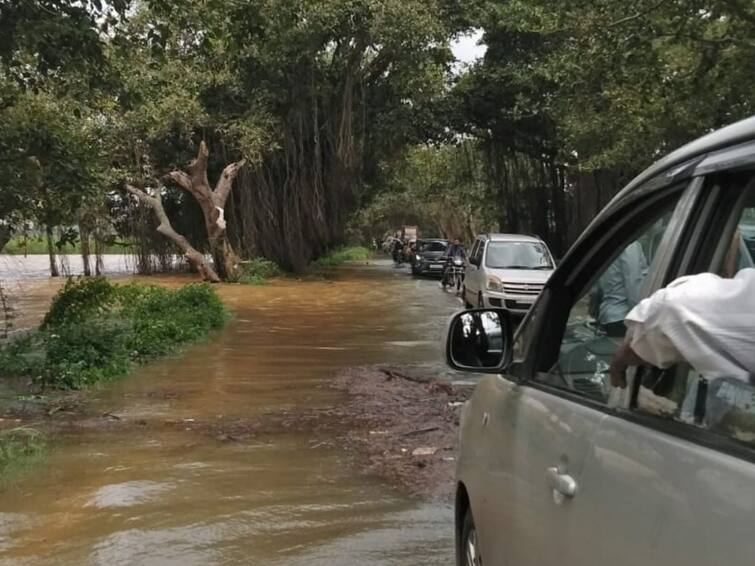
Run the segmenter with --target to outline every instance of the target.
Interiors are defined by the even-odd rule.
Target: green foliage
[[[284,273],[276,263],[261,257],[257,257],[249,261],[246,261],[241,264],[239,272],[239,282],[244,284],[259,285],[265,284],[269,279],[281,276]]]
[[[212,288],[205,284],[192,284],[177,290],[139,284],[113,285],[103,278],[70,280],[56,297],[39,332],[11,342],[0,353],[0,365],[2,374],[27,376],[40,380],[42,384],[60,388],[78,389],[126,375],[134,363],[142,363],[170,353],[183,345],[197,340],[222,327],[227,317],[224,307]]]
[[[0,223],[19,224],[28,221],[40,226],[51,227],[74,224],[82,208],[96,197],[103,184],[105,163],[100,145],[97,141],[92,122],[83,118],[82,106],[77,102],[44,90],[33,92],[22,92],[7,106],[0,105]]]
[[[175,291],[159,287],[148,287],[133,285],[124,288],[122,313],[132,322],[132,335],[127,343],[133,358],[140,361],[144,361],[168,354],[182,344],[195,341],[213,331],[222,328],[227,318],[221,301],[209,284],[192,284]]]
[[[400,158],[382,164],[384,184],[381,191],[352,219],[352,228],[365,240],[382,239],[384,235],[404,225],[418,225],[422,236],[460,237],[467,241],[493,224],[492,208],[486,197],[485,174],[481,167],[478,145],[472,141],[456,145],[446,144],[420,145],[410,147]]]
[[[44,338],[45,354],[46,358],[43,370],[43,380],[54,387],[66,389],[80,389],[96,383],[125,375],[130,370],[131,361],[139,358],[130,354],[130,344],[133,330],[129,326],[129,321],[110,317],[110,313],[98,315],[94,314],[88,319],[77,322],[68,322],[46,331]]]
[[[368,260],[372,257],[372,253],[368,248],[357,246],[345,247],[337,249],[311,263],[313,268],[331,268],[336,267],[345,263],[354,262],[363,262]]]
[[[35,429],[27,427],[16,427],[8,429],[0,430],[0,488],[6,487],[8,482],[12,480],[17,473],[39,461],[46,455],[47,443],[43,434]]]
[[[43,320],[42,329],[54,329],[62,326],[79,324],[92,317],[104,314],[110,310],[116,298],[115,293],[116,288],[106,279],[102,277],[94,278],[69,278],[63,287],[54,297],[50,308]]]

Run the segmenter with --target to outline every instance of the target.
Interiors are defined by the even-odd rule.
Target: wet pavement
[[[150,427],[86,430],[60,437],[45,465],[0,495],[0,564],[164,565],[223,564],[322,565],[436,565],[453,563],[453,509],[448,502],[416,499],[374,477],[362,473],[356,456],[312,433],[287,431],[256,436],[252,442],[231,442],[198,433],[196,426]],[[217,286],[235,317],[220,335],[175,357],[137,370],[131,377],[92,392],[92,406],[123,419],[186,423],[207,422],[338,405],[344,399],[327,384],[344,367],[384,362],[426,362],[440,359],[440,337],[448,315],[461,306],[454,297],[441,291],[436,281],[417,279],[384,263],[344,268],[334,280],[306,281],[283,280],[267,286]],[[44,312],[43,290],[25,303]],[[19,288],[42,288],[55,284],[27,282]],[[187,278],[160,278],[164,284],[181,284]]]

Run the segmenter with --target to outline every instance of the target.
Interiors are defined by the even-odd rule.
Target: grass
[[[2,251],[3,254],[16,255],[40,255],[48,253],[46,239],[40,236],[14,236],[5,246]],[[116,242],[105,246],[104,253],[109,254],[118,254],[127,253],[130,248],[130,242]],[[67,243],[59,248],[56,247],[56,253],[63,254],[81,254],[80,243]],[[94,253],[94,246],[92,246],[92,253]]]
[[[168,355],[184,345],[198,340],[223,326],[227,319],[227,314],[215,291],[208,284],[191,284],[177,290],[142,284],[115,285],[102,278],[70,279],[58,294],[38,331],[13,341],[0,350],[0,376],[30,378],[41,386],[62,389],[80,389],[127,375],[135,365]]]
[[[0,431],[0,489],[6,487],[8,482],[15,478],[19,473],[42,460],[45,456],[47,451],[47,443],[44,435],[35,429],[28,427],[16,427]]]
[[[311,263],[309,276],[323,276],[319,274],[316,272],[334,268],[346,263],[366,261],[372,257],[372,252],[365,247],[357,246],[351,246],[337,249]],[[237,282],[252,285],[264,285],[271,279],[286,275],[276,263],[263,258],[255,258],[248,261],[242,262]]]
[[[321,268],[333,268],[349,262],[363,262],[368,260],[372,257],[372,253],[368,248],[360,246],[351,246],[339,248],[320,258],[312,263],[312,267],[316,269]]]

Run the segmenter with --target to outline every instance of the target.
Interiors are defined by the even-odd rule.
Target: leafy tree
[[[755,10],[752,3],[739,0],[694,0],[686,2],[647,0],[629,3],[614,0],[509,0],[505,2],[485,2],[480,23],[488,49],[484,59],[455,88],[457,128],[481,140],[488,173],[489,198],[498,204],[502,229],[543,233],[559,254],[593,216],[630,178],[663,154],[704,133],[753,113],[753,78],[748,68],[754,54]]]
[[[55,258],[53,236],[55,228],[75,224],[78,212],[98,190],[102,172],[101,155],[91,131],[75,104],[43,92],[22,94],[13,105],[0,112],[0,152],[4,157],[0,173],[0,194],[9,207],[3,211],[6,221],[28,221],[46,230],[51,273],[54,277],[59,274]]]

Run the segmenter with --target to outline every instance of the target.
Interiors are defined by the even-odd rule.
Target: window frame
[[[682,262],[670,276],[677,277],[705,272],[713,272],[720,267],[728,246],[726,242],[733,236],[739,221],[748,191],[755,190],[755,169],[747,171],[727,172],[711,174],[704,178],[705,185],[710,185],[694,229],[692,238],[685,247]],[[645,411],[637,403],[640,385],[638,381],[631,384],[630,404],[621,416],[632,422],[675,436],[731,456],[755,463],[755,445],[716,432],[702,427]],[[749,175],[749,179],[737,186],[737,174]]]
[[[597,234],[599,227],[609,225],[616,212],[633,206],[638,201],[679,183],[688,182],[682,192],[689,193],[697,185],[693,206],[675,254],[665,276],[664,286],[675,277],[701,271],[699,252],[709,240],[710,225],[717,217],[722,191],[720,187],[709,186],[709,182],[717,176],[745,172],[753,175],[755,160],[755,142],[750,141],[738,145],[719,149],[710,154],[694,157],[680,165],[657,171],[629,193],[622,192],[601,214],[599,225],[591,225],[580,237],[569,253],[565,256],[536,302],[515,333],[514,341],[523,340],[522,355],[499,377],[512,381],[525,388],[529,387],[593,409],[609,416],[621,419],[749,463],[755,463],[755,449],[740,441],[685,423],[638,411],[631,407],[631,395],[625,395],[625,406],[613,406],[534,380],[538,355],[552,333],[551,328],[560,321],[548,320],[559,302],[569,300],[566,316],[578,297],[571,298],[567,283],[573,284],[576,276],[592,263],[598,250],[610,236]],[[749,154],[739,151],[745,146],[750,148]],[[716,158],[715,167],[708,164],[712,157]],[[562,330],[556,343],[560,346]],[[628,387],[636,386],[633,379]],[[724,159],[729,154],[733,159]],[[567,321],[564,317],[562,329]]]
[[[486,240],[479,238],[476,241],[472,251],[469,257],[476,262],[472,264],[479,268],[482,268],[483,262],[484,251]],[[476,257],[479,253],[479,259],[476,259]],[[482,250],[482,253],[479,252]]]
[[[543,318],[549,320],[548,324],[542,324],[525,354],[526,361],[519,366],[525,371],[522,381],[536,388],[594,407],[610,409],[610,405],[547,383],[537,378],[538,373],[546,373],[557,361],[570,312],[575,304],[603,270],[608,266],[619,250],[632,241],[636,234],[631,226],[648,212],[669,201],[675,201],[670,222],[659,246],[658,263],[646,282],[643,296],[647,296],[664,281],[671,262],[683,247],[682,233],[686,231],[690,222],[690,212],[698,205],[703,185],[689,179],[646,194],[639,201],[633,200],[614,210],[612,215],[592,230],[595,241],[589,237],[581,242],[574,255],[580,259],[574,267],[562,274],[561,281],[547,284],[548,291]],[[629,402],[627,398],[622,404],[622,408],[628,407]],[[601,227],[609,227],[604,232]],[[523,331],[524,323],[518,331]]]

